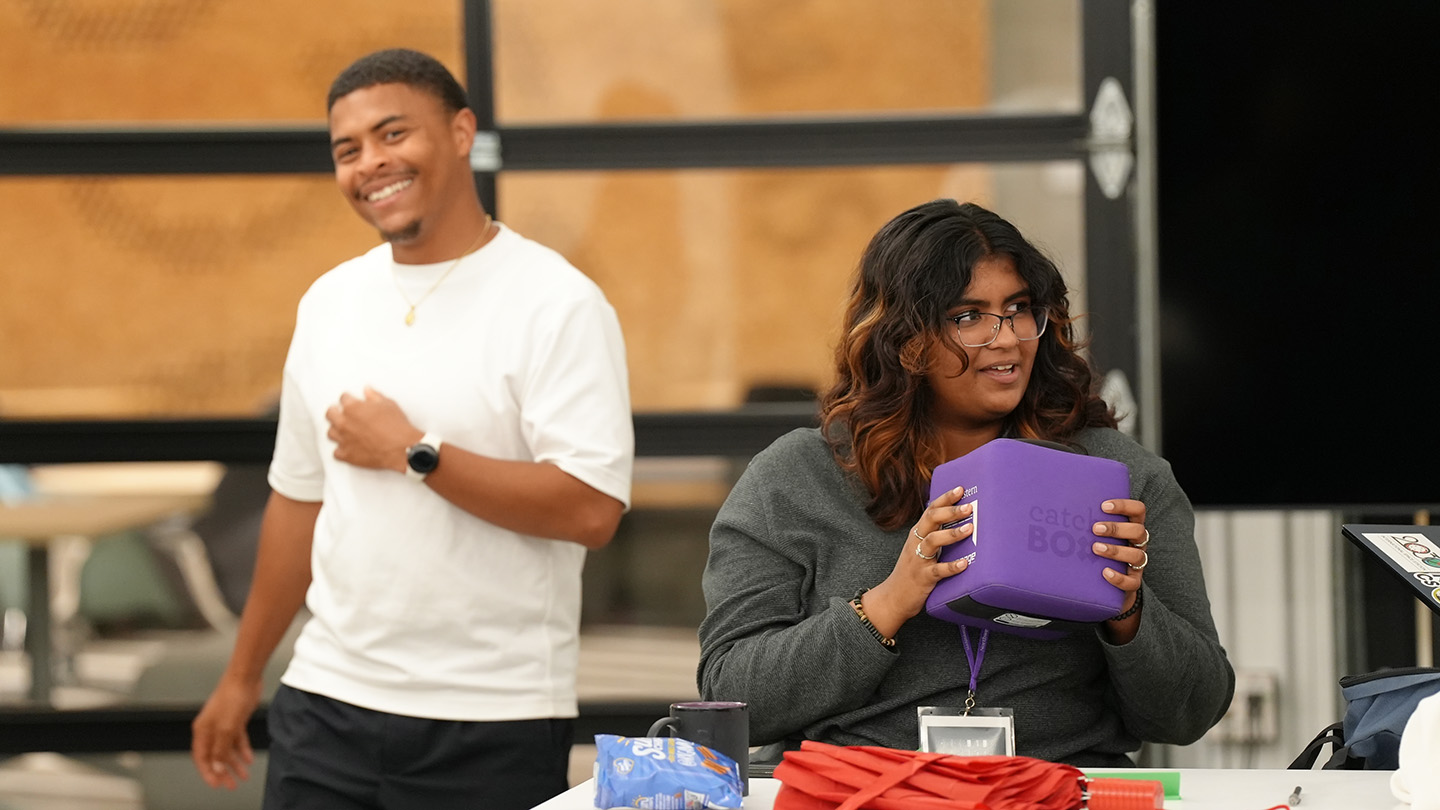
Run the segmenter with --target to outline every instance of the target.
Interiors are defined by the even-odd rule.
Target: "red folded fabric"
[[[1073,810],[1082,806],[1083,772],[1071,766],[1025,757],[967,757],[862,746],[841,747],[806,740],[799,751],[787,752],[774,774],[783,783],[774,805],[775,810],[1026,810]]]

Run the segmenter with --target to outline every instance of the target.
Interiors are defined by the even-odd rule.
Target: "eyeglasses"
[[[969,311],[944,319],[955,324],[960,342],[965,347],[983,347],[992,343],[998,335],[1004,321],[1009,321],[1016,338],[1021,341],[1035,340],[1044,334],[1047,323],[1047,314],[1043,308],[1029,307],[1005,316],[976,311]]]

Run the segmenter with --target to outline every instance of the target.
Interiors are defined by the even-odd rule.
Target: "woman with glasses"
[[[920,747],[917,706],[962,708],[978,680],[978,705],[1013,710],[1016,753],[1081,766],[1125,766],[1143,741],[1184,744],[1196,740],[1225,714],[1235,677],[1214,629],[1193,534],[1193,512],[1166,463],[1117,430],[1115,416],[1095,392],[1090,365],[1077,351],[1064,281],[1056,267],[1007,221],[979,206],[938,199],[902,213],[877,232],[862,256],[836,355],[836,383],[822,401],[822,428],[789,433],[754,458],[716,517],[703,584],[709,612],[701,627],[700,688],[706,698],[749,702],[752,745],[816,740],[841,745],[876,745],[912,750]],[[1096,505],[1123,520],[1094,523],[1094,553],[1125,564],[1124,573],[1107,569],[1107,581],[1123,593],[1121,612],[1090,630],[1051,641],[994,633],[977,657],[956,626],[925,614],[925,598],[942,578],[964,575],[966,561],[941,562],[938,550],[969,536],[971,521],[946,529],[969,514],[958,489],[926,503],[933,468],[999,437],[1049,440],[1128,465],[1132,497]]]

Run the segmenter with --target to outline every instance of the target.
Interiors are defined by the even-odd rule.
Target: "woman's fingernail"
[[[1106,568],[1103,571],[1103,575],[1109,580],[1113,581],[1118,579],[1120,575],[1114,569]]]
[[[955,488],[951,491],[951,494],[963,494],[965,487],[962,485]]]
[[[1097,554],[1104,555],[1109,552],[1110,548],[1108,544],[1098,542],[1093,544],[1093,551]]]
[[[1109,512],[1114,511],[1115,507],[1115,503],[1111,501],[1107,501],[1102,504],[1102,510]]]
[[[968,559],[962,558],[953,563],[956,572],[963,571],[968,565]]]
[[[1102,523],[1096,523],[1093,528],[1093,533],[1100,535],[1108,534],[1108,524]]]

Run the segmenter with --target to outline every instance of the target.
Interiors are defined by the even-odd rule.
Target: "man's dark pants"
[[[268,710],[270,740],[264,810],[528,810],[567,788],[568,761],[575,721],[550,719],[497,722],[472,722],[420,719],[369,710],[281,685]]]

